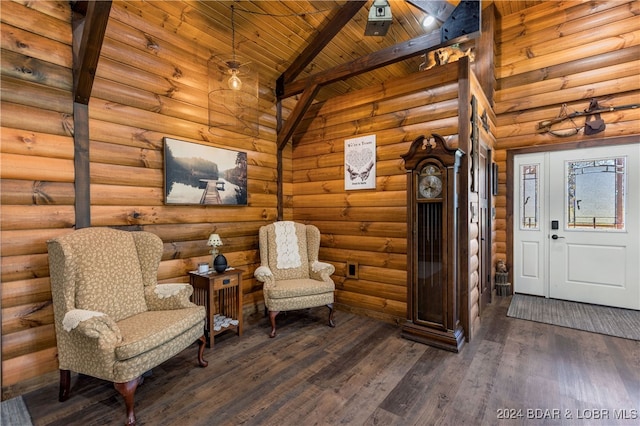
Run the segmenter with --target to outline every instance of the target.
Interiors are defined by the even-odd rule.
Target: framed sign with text
[[[348,139],[345,140],[344,150],[345,190],[372,189],[376,189],[376,135],[369,135],[360,137]]]

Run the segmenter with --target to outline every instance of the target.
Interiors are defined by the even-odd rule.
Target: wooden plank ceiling
[[[245,1],[225,1],[185,0],[180,3],[183,19],[220,43],[206,46],[213,55],[229,55],[231,51],[231,4],[235,9],[235,35],[236,53],[250,59],[259,72],[261,84],[275,91],[277,79],[294,64],[296,60],[311,44],[320,42],[326,26],[340,20],[338,13],[347,0]],[[374,0],[368,0],[329,42],[303,67],[295,80],[304,79],[315,74],[352,61],[377,51],[434,31],[438,26],[426,29],[420,24],[427,13],[405,0],[389,0],[394,20],[386,36],[364,36],[369,10]],[[417,71],[423,59],[419,56],[321,87],[315,98],[319,100],[373,85],[391,78],[398,78]],[[501,14],[515,13],[542,2],[541,0],[517,1],[495,1],[496,6]],[[162,2],[150,2],[151,6]],[[455,5],[459,1],[451,1]]]

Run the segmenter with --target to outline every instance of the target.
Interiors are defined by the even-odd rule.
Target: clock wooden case
[[[457,198],[459,169],[463,152],[458,149],[448,149],[441,135],[432,133],[431,137],[419,136],[412,144],[409,151],[403,157],[407,171],[408,231],[407,262],[408,268],[408,321],[402,326],[402,337],[458,353],[464,343],[464,332],[459,318],[460,296],[458,285],[458,205]]]

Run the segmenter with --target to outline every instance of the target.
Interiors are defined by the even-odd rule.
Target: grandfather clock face
[[[418,177],[417,191],[418,191],[417,197],[420,199],[424,199],[431,200],[441,198],[443,189],[443,185],[442,174],[440,168],[433,164],[429,164],[423,167]]]

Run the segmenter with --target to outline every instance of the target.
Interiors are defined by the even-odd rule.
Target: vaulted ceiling
[[[460,0],[389,0],[392,14],[392,23],[384,36],[364,36],[369,13],[374,0],[298,0],[292,1],[240,0],[175,0],[171,1],[150,1],[145,4],[144,13],[176,33],[187,34],[193,41],[193,49],[201,54],[203,50],[211,57],[230,55],[234,46],[237,53],[249,59],[260,76],[262,90],[261,99],[275,101],[276,81],[285,73],[290,73],[288,83],[299,81],[333,69],[338,66],[350,66],[358,61],[360,67],[369,60],[369,56],[384,49],[395,51],[397,46],[411,44],[418,37],[439,33],[440,21],[428,29],[420,25],[427,14],[424,10],[448,10],[443,19],[459,4]],[[425,58],[420,54],[321,86],[313,99],[320,100],[374,85],[392,78],[398,78],[418,71]],[[503,16],[520,12],[545,0],[518,0],[514,1],[482,1],[482,8],[493,2],[499,14]],[[143,13],[138,0],[124,0],[116,7],[124,7],[131,13]],[[105,26],[98,21],[104,13],[97,11],[88,26],[90,35]],[[88,1],[73,2],[76,11],[86,15]],[[287,108],[295,106],[296,98],[286,95],[283,105]],[[84,71],[78,74],[91,77],[91,66],[84,66]],[[84,53],[91,55],[90,43]]]
[[[347,1],[305,1],[278,2],[265,1],[219,2],[201,1],[193,5],[208,17],[215,17],[226,30],[230,31],[231,22],[230,5],[235,5],[236,50],[255,62],[260,71],[263,83],[274,82],[336,16]],[[391,1],[393,23],[385,36],[364,36],[370,2],[361,8],[311,61],[299,75],[300,79],[351,61],[394,44],[414,38],[427,32],[419,25],[425,13],[404,1]],[[322,97],[364,87],[379,81],[416,71],[420,61],[416,59],[404,62],[333,84],[323,90]],[[220,40],[225,43],[217,48],[223,50],[231,43],[221,35]]]
[[[279,76],[291,67],[299,56],[327,32],[328,26],[335,25],[348,2],[344,0],[248,1],[186,1],[180,2],[184,15],[192,17],[187,23],[201,27],[202,31],[215,38],[219,43],[209,46],[213,54],[229,54],[231,50],[231,6],[234,5],[235,43],[237,52],[250,59],[259,71],[262,83],[275,91],[275,83]],[[437,26],[425,29],[421,24],[426,14],[422,7],[426,3],[446,3],[442,2],[389,0],[393,18],[389,31],[383,36],[364,36],[365,29],[373,0],[361,2],[350,1],[363,4],[348,21],[304,67],[297,77],[298,80],[366,56],[372,53],[398,44],[437,30]],[[325,99],[332,96],[372,85],[391,78],[403,76],[417,71],[424,58],[417,56],[325,86],[317,94],[316,99]],[[541,2],[540,0],[496,1],[496,6],[500,14],[509,14],[518,12]],[[449,1],[453,7],[460,1]]]

